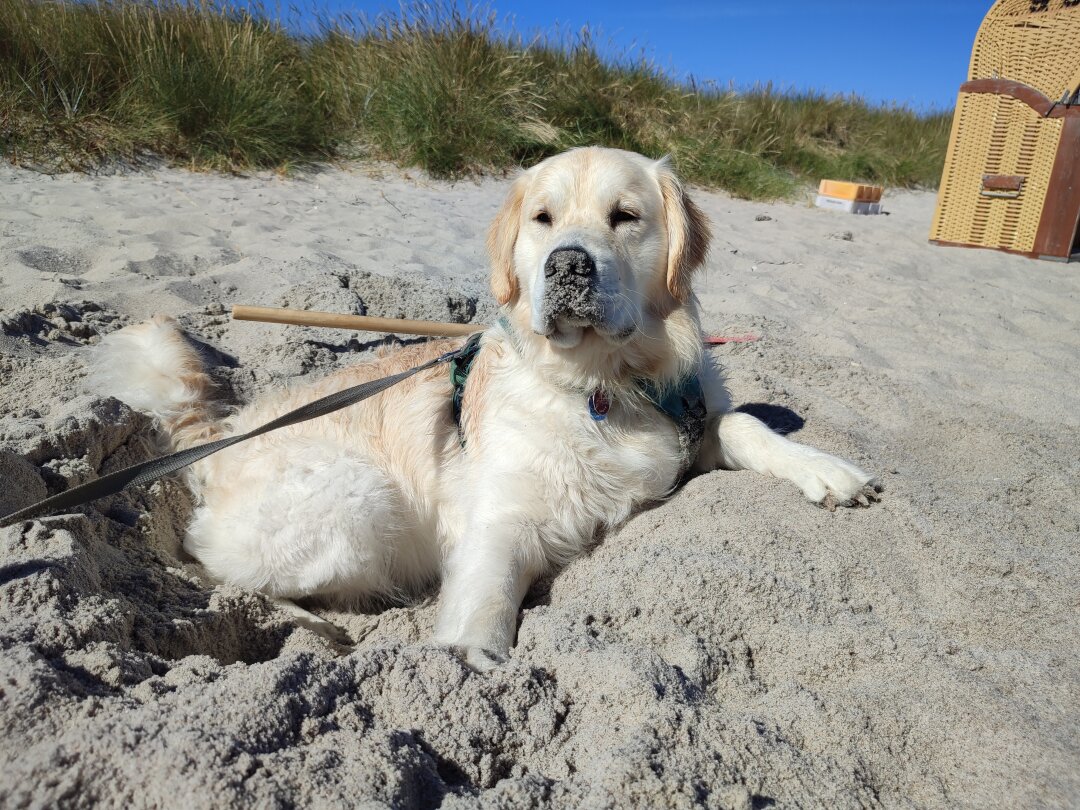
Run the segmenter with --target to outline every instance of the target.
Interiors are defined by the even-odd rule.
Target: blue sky
[[[499,0],[485,5],[498,14],[501,26],[525,33],[558,30],[575,32],[585,25],[601,31],[596,43],[602,51],[643,52],[674,75],[746,86],[764,80],[785,87],[819,89],[832,92],[855,92],[872,101],[898,101],[920,109],[952,107],[958,85],[964,81],[973,38],[991,0],[817,0],[747,0],[743,2],[643,2],[632,0],[513,2]],[[361,0],[327,0],[317,5],[329,13],[375,14],[399,9],[398,3]]]

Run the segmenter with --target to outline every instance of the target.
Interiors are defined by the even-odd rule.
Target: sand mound
[[[173,480],[109,499],[77,513],[0,529],[0,803],[6,806],[307,806],[480,807],[1061,806],[1080,803],[1080,649],[1077,481],[1080,336],[1062,326],[1075,318],[1080,281],[1073,268],[925,245],[931,195],[893,195],[890,217],[854,219],[786,204],[768,207],[698,194],[717,227],[713,256],[697,287],[708,329],[762,334],[762,342],[718,347],[738,402],[776,427],[883,474],[888,490],[880,506],[830,513],[805,503],[791,485],[749,474],[717,473],[692,479],[668,502],[639,516],[528,596],[511,662],[483,677],[428,643],[434,601],[364,613],[325,612],[356,644],[346,655],[253,593],[211,583],[179,546],[192,503]],[[495,314],[484,284],[483,231],[506,184],[454,186],[336,172],[298,179],[216,177],[168,171],[128,176],[48,178],[0,167],[0,203],[9,222],[0,251],[0,513],[153,454],[148,420],[116,401],[82,394],[86,347],[108,331],[158,312],[176,315],[202,347],[226,402],[363,357],[398,338],[230,322],[225,313],[233,301],[480,323]]]

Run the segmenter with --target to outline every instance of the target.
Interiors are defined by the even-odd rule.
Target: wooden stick
[[[232,319],[295,325],[300,325],[364,331],[435,336],[466,336],[485,329],[485,324],[467,324],[412,320],[341,314],[313,311],[239,305],[233,305],[232,310]]]

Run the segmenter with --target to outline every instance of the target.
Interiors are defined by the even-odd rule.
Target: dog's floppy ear
[[[489,228],[486,243],[492,265],[491,288],[496,299],[501,306],[510,302],[517,296],[518,290],[517,278],[514,271],[514,252],[518,234],[521,215],[521,210],[527,186],[526,174],[522,174],[514,183],[506,199]]]
[[[705,215],[688,197],[670,165],[670,160],[666,156],[657,163],[657,177],[662,195],[668,236],[668,262],[666,280],[668,290],[677,301],[684,304],[690,296],[692,272],[704,263],[711,236],[709,224]]]

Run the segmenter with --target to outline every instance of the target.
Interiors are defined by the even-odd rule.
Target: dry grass
[[[804,181],[826,176],[881,182],[893,186],[936,185],[951,123],[949,114],[919,114],[901,107],[874,107],[857,98],[782,92],[765,87],[744,91],[678,83],[648,62],[602,59],[586,33],[571,40],[530,42],[497,34],[492,18],[447,7],[418,7],[372,22],[332,21],[313,36],[298,37],[269,16],[211,3],[59,2],[0,0],[0,149],[13,162],[59,169],[84,169],[102,162],[151,154],[194,167],[234,170],[373,156],[450,177],[510,168],[579,144],[606,144],[656,155],[671,153],[686,178],[751,198],[784,197]]]

